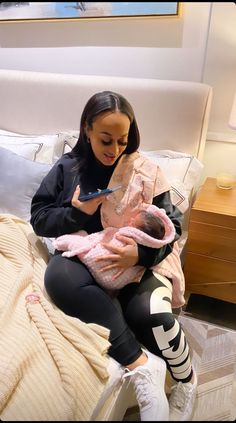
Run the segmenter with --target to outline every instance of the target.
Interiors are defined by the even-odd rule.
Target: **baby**
[[[147,205],[147,207],[141,209],[131,218],[129,226],[125,226],[121,228],[109,227],[99,232],[88,235],[85,231],[80,231],[76,233],[61,236],[55,239],[53,243],[54,247],[58,250],[64,251],[62,256],[67,257],[77,256],[87,267],[98,284],[108,289],[119,289],[131,282],[139,282],[145,270],[144,266],[136,265],[124,270],[121,275],[114,279],[117,270],[112,269],[105,271],[100,270],[110,263],[109,261],[101,263],[96,261],[96,258],[110,253],[103,245],[103,243],[108,243],[113,246],[123,247],[124,243],[116,237],[117,234],[132,238],[138,243],[144,245],[154,248],[159,248],[168,243],[172,242],[175,237],[175,229],[173,224],[166,214],[165,210],[152,205]]]

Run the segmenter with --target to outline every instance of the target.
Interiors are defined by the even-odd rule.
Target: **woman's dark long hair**
[[[91,162],[93,155],[90,143],[88,143],[85,128],[92,128],[93,123],[100,114],[107,112],[119,112],[127,115],[130,121],[130,127],[128,137],[128,143],[126,148],[122,154],[130,154],[138,150],[140,142],[140,136],[139,131],[132,106],[130,104],[122,95],[109,91],[104,91],[95,94],[89,99],[84,108],[80,122],[80,134],[77,142],[71,153],[78,159],[78,161],[80,170],[86,170]]]

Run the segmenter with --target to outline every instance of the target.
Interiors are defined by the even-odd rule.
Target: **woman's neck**
[[[97,188],[101,189],[106,188],[117,164],[117,161],[114,165],[110,166],[107,166],[100,162],[94,157],[90,162],[91,172],[90,176],[93,181],[96,182]]]

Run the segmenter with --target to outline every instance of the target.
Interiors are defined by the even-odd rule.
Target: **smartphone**
[[[107,195],[116,191],[120,189],[121,187],[122,186],[118,186],[113,188],[108,188],[91,193],[86,194],[79,196],[79,198],[78,199],[83,202],[84,201],[85,201],[99,197],[103,195]]]

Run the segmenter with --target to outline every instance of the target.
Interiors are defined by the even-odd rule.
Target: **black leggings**
[[[45,275],[45,288],[53,301],[62,311],[87,323],[94,323],[104,326],[110,330],[109,340],[111,344],[108,354],[125,367],[135,361],[142,353],[141,345],[145,347],[151,352],[163,358],[173,378],[178,381],[188,382],[192,376],[192,370],[188,345],[183,330],[173,314],[171,308],[172,285],[169,280],[149,270],[146,271],[140,283],[130,283],[121,290],[116,299],[112,299],[111,295],[99,286],[85,266],[75,257],[68,259],[59,254],[52,257],[48,265]]]

